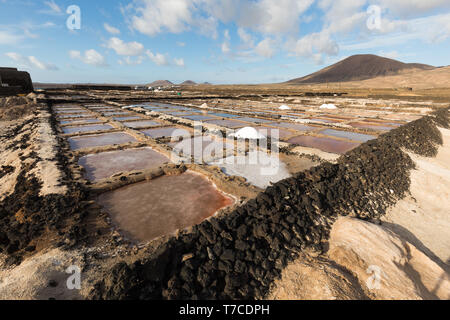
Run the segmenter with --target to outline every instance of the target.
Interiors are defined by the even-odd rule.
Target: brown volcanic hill
[[[365,55],[355,55],[347,58],[339,62],[307,76],[291,80],[286,83],[291,84],[323,83],[332,82],[341,82],[363,80],[369,79],[377,77],[394,75],[415,70],[433,70],[435,67],[427,65],[414,63],[403,63],[399,61],[374,55],[367,54]]]
[[[163,87],[172,86],[173,84],[173,83],[167,80],[159,80],[155,81],[147,85],[147,86],[154,87]]]
[[[179,85],[184,85],[188,86],[193,85],[197,85],[197,83],[191,80],[186,80],[188,81],[185,81]]]

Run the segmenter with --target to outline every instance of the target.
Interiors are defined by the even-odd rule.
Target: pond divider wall
[[[371,221],[377,221],[393,205],[408,194],[410,186],[410,172],[414,167],[414,163],[404,150],[430,157],[435,156],[443,142],[438,126],[449,128],[448,109],[440,109],[432,114],[404,125],[363,144],[339,158],[337,164],[325,163],[274,184],[256,197],[230,213],[209,219],[187,231],[181,232],[160,246],[146,258],[129,265],[123,262],[116,264],[95,286],[91,293],[91,299],[260,299],[266,296],[274,280],[280,278],[282,270],[304,250],[323,252],[333,224],[338,217],[349,215]]]

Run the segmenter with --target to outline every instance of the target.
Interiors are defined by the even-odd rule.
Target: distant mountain
[[[167,80],[157,80],[147,85],[147,86],[154,87],[165,87],[174,85],[173,83]]]
[[[191,86],[192,85],[197,85],[197,83],[191,80],[186,80],[188,81],[185,81],[179,85]]]
[[[399,61],[374,55],[366,54],[364,55],[355,55],[347,58],[339,62],[307,76],[291,80],[286,83],[291,84],[298,84],[340,82],[363,80],[369,79],[382,76],[387,76],[396,75],[407,72],[417,70],[431,70],[436,68],[429,65],[413,63],[403,63]]]

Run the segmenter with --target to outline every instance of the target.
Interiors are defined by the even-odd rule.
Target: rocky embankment
[[[69,247],[77,242],[83,232],[78,225],[81,220],[84,211],[81,204],[84,197],[82,189],[70,181],[70,171],[65,169],[65,160],[59,149],[60,144],[56,137],[50,114],[46,105],[38,104],[35,99],[15,97],[0,100],[3,114],[19,116],[19,120],[2,123],[0,134],[0,169],[0,253],[7,256],[6,265],[18,264],[26,257],[32,255],[42,249],[55,245],[62,247]]]
[[[274,281],[279,279],[287,265],[306,253],[320,254],[326,252],[332,226],[339,217],[347,216],[378,223],[389,208],[408,195],[411,185],[410,172],[416,166],[407,152],[427,157],[435,157],[443,140],[439,127],[449,128],[448,109],[443,109],[396,129],[364,144],[340,158],[337,164],[326,163],[269,187],[254,200],[250,201],[230,214],[219,217],[214,217],[171,239],[148,257],[131,264],[119,263],[106,273],[91,292],[91,298],[96,299],[255,299],[266,298]]]

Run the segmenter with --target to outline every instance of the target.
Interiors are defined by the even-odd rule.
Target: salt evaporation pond
[[[165,163],[169,162],[169,159],[163,155],[149,148],[141,148],[139,149],[129,149],[88,155],[79,159],[78,164],[84,167],[86,172],[85,177],[91,181],[97,181],[104,179],[121,172],[150,169],[159,167]]]
[[[342,138],[345,138],[351,140],[363,142],[366,142],[373,139],[375,139],[378,137],[371,135],[363,134],[347,131],[338,130],[330,129],[325,129],[327,130],[320,131],[321,134],[331,136]]]
[[[134,129],[150,127],[155,126],[160,126],[161,124],[161,123],[154,121],[148,120],[144,120],[142,121],[136,121],[124,122],[123,124],[128,127],[130,128],[134,128]]]
[[[234,145],[228,144],[222,141],[214,139],[209,136],[196,136],[196,137],[183,140],[179,142],[173,142],[169,143],[176,155],[184,157],[194,157],[195,160],[199,162],[203,160],[207,160],[229,154],[234,152]]]
[[[349,142],[328,138],[309,136],[300,136],[294,137],[286,141],[289,143],[305,147],[314,148],[327,152],[332,153],[339,154],[343,154],[347,152],[360,145],[360,143]]]
[[[220,120],[207,120],[206,123],[212,124],[228,128],[237,128],[244,127],[247,125],[246,123],[232,120],[222,120],[218,119]]]
[[[224,173],[230,176],[234,175],[244,177],[251,184],[260,188],[264,189],[270,186],[270,182],[275,183],[279,181],[290,177],[291,176],[287,168],[286,164],[281,161],[278,156],[270,155],[261,151],[257,151],[245,156],[233,156],[211,163],[218,166],[219,166]]]
[[[161,236],[171,234],[177,231],[200,223],[204,220],[213,215],[222,208],[232,205],[234,201],[216,189],[214,185],[203,176],[188,171],[180,175],[163,176],[149,181],[134,184],[100,195],[98,201],[110,215],[113,222],[129,238],[140,241],[149,241]]]
[[[109,133],[94,135],[83,136],[77,137],[72,137],[68,139],[70,146],[72,150],[76,150],[86,148],[105,146],[119,144],[123,144],[131,142],[136,142],[137,140],[133,137],[123,132],[118,132],[116,133]]]
[[[141,132],[150,137],[156,139],[165,137],[169,138],[173,136],[176,132],[176,136],[190,137],[190,135],[189,131],[175,127],[165,127],[161,128],[157,128],[153,129],[143,130]]]
[[[96,131],[100,131],[113,129],[114,128],[110,125],[106,124],[101,124],[97,125],[87,125],[76,127],[65,127],[63,128],[63,132],[66,134],[78,133]]]

